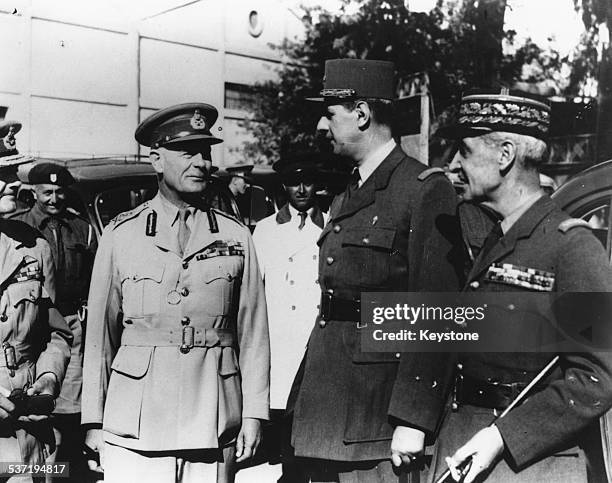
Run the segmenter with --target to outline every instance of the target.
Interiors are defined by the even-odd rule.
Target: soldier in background
[[[58,447],[57,451],[48,461],[71,462],[71,480],[79,481],[86,467],[82,453],[84,438],[80,423],[82,380],[83,351],[82,342],[86,313],[85,308],[97,242],[93,227],[73,209],[67,205],[67,188],[76,181],[64,166],[52,163],[39,163],[30,169],[28,176],[28,183],[34,186],[35,204],[31,209],[16,213],[12,217],[28,224],[41,232],[50,245],[56,271],[56,305],[68,324],[73,334],[73,342],[70,361],[52,419]]]
[[[57,397],[68,365],[72,336],[66,323],[52,303],[55,293],[53,262],[49,245],[37,231],[23,222],[0,218],[0,339],[3,345],[0,360],[0,458],[4,464],[8,462],[43,465],[48,454],[54,447],[54,435],[47,418],[53,409],[53,398]],[[17,175],[17,166],[33,160],[17,153],[15,135],[20,129],[22,124],[12,121],[0,122],[0,217],[15,211],[17,191],[20,185]],[[25,407],[14,398],[19,391],[25,391],[28,396],[38,395],[36,415],[30,410],[24,413]],[[31,481],[31,477],[26,474],[25,478],[14,478],[19,481]],[[9,469],[2,465],[1,472],[5,473]]]
[[[82,422],[88,425],[87,445],[98,452],[108,482],[234,481],[234,463],[250,459],[259,445],[262,421],[269,418],[269,340],[264,290],[250,233],[239,221],[202,204],[202,196],[210,177],[212,145],[222,141],[209,132],[219,113],[211,104],[191,103],[166,108],[145,119],[136,130],[136,141],[150,148],[150,159],[158,177],[159,193],[151,200],[115,218],[104,230],[96,258],[89,299],[89,322],[86,337]]]
[[[320,288],[317,282],[318,274],[318,239],[324,226],[324,216],[317,203],[316,190],[319,173],[311,152],[284,155],[273,167],[280,175],[288,201],[277,213],[258,222],[253,237],[265,286],[269,320],[271,359],[271,403],[272,430],[264,443],[267,448],[277,444],[280,450],[283,473],[279,483],[296,483],[309,481],[296,464],[290,442],[292,415],[286,412],[286,405],[293,381],[305,351],[307,342],[317,315],[320,298]]]

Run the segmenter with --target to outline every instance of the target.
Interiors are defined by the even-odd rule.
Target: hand
[[[391,457],[393,465],[398,467],[403,464],[408,465],[418,456],[423,452],[425,435],[423,431],[414,428],[403,426],[397,426],[394,431],[391,446]]]
[[[242,426],[239,433],[236,444],[236,462],[240,462],[251,458],[255,453],[261,441],[261,424],[260,420],[253,418],[244,418],[242,422]]]
[[[89,429],[86,434],[85,441],[85,445],[87,449],[94,453],[97,452],[99,456],[99,462],[93,459],[93,455],[87,455],[87,463],[90,470],[100,473],[104,473],[104,448],[103,429]]]
[[[452,476],[455,481],[460,481],[462,477],[461,471],[457,468],[463,462],[472,456],[471,464],[468,464],[469,470],[465,476],[464,483],[471,483],[482,472],[491,467],[502,454],[504,447],[503,439],[497,427],[493,425],[477,432],[465,445],[458,449],[452,457],[447,457],[446,461]]]
[[[15,405],[8,399],[9,394],[10,396],[10,391],[0,386],[0,421],[8,419],[12,417],[12,414],[15,409]]]
[[[57,381],[56,375],[50,372],[46,372],[41,375],[34,383],[32,386],[27,389],[26,394],[29,396],[40,394],[56,395]],[[49,415],[25,415],[18,418],[19,421],[28,422],[38,422],[49,418]]]

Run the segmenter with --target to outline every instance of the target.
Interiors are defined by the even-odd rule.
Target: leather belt
[[[326,321],[334,320],[337,321],[342,321],[361,322],[361,315],[360,311],[361,305],[359,300],[341,299],[328,292],[322,292],[321,297],[320,310],[319,314],[322,319]]]
[[[178,346],[190,349],[194,347],[229,347],[234,346],[235,340],[233,331],[231,329],[211,328],[207,329],[203,328],[196,328],[192,326],[186,326],[175,329],[149,329],[126,327],[122,333],[121,344],[128,346],[158,347],[165,346]]]
[[[476,379],[464,374],[459,374],[456,379],[453,406],[455,410],[461,405],[471,405],[486,408],[502,410],[508,407],[510,404],[527,385],[527,383],[520,382],[510,383],[504,383],[484,381]]]

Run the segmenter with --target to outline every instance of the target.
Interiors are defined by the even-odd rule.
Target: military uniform
[[[52,304],[51,299],[54,293],[53,284],[53,264],[48,244],[30,227],[22,222],[0,219],[0,334],[5,354],[9,347],[15,348],[17,368],[11,372],[5,357],[0,357],[0,386],[9,390],[31,385],[41,374],[48,372],[54,373],[60,385],[63,380],[70,355],[71,334],[64,320]],[[48,422],[36,423],[7,422],[0,422],[0,452],[3,461],[22,462],[28,464],[43,464],[48,453],[54,446],[53,432]]]
[[[595,293],[612,291],[612,274],[602,246],[583,221],[570,219],[546,194],[532,188],[532,193],[501,222],[502,238],[488,236],[470,271],[465,291],[477,293],[516,293],[516,300],[499,313],[499,335],[508,341],[556,341],[558,336],[552,327],[540,321],[551,316],[569,330],[583,322],[589,307],[579,306],[579,292]],[[585,482],[587,478],[583,446],[596,427],[598,419],[612,404],[612,355],[608,352],[567,352],[557,354],[560,358],[553,371],[533,388],[524,402],[495,423],[503,441],[504,449],[500,460],[478,477],[476,481],[507,482],[537,482],[548,481]],[[457,368],[459,373],[453,410],[446,415],[436,445],[434,460],[436,479],[445,471],[444,457],[452,455],[477,432],[490,424],[547,365],[555,354],[537,352],[461,353]],[[515,133],[545,140],[549,122],[549,106],[518,93],[500,92],[471,94],[463,98],[458,121],[442,133],[452,137],[473,137],[492,131]],[[532,304],[533,298],[520,295],[558,293],[568,297],[569,305],[561,298],[551,307],[547,304]],[[524,160],[515,160],[513,169],[520,169]],[[498,208],[504,205],[497,199]]]
[[[191,207],[191,235],[183,251],[180,246],[177,231],[177,208],[159,194],[153,200],[115,218],[103,232],[96,258],[88,302],[89,320],[86,341],[82,423],[103,424],[105,439],[115,454],[118,448],[123,456],[113,461],[130,460],[130,474],[121,467],[105,468],[111,480],[124,481],[132,475],[142,475],[150,481],[167,481],[167,477],[155,472],[156,465],[169,457],[203,462],[204,449],[214,450],[213,463],[232,463],[224,449],[232,446],[244,418],[269,419],[269,344],[264,291],[250,234],[247,228],[221,212]],[[221,465],[215,481],[233,481],[228,465]],[[170,462],[172,478],[189,480],[189,475],[174,475],[174,463]],[[141,463],[140,457],[151,457],[150,464]]]
[[[311,334],[305,359],[304,372],[295,406],[293,441],[298,456],[346,461],[381,460],[390,457],[390,442],[393,432],[392,420],[424,429],[431,437],[435,431],[449,380],[450,365],[446,356],[422,354],[368,353],[360,350],[359,314],[354,312],[353,316],[320,321]],[[454,223],[455,195],[451,185],[441,172],[430,171],[396,147],[364,184],[344,205],[342,195],[332,203],[329,220],[320,237],[319,280],[322,292],[340,300],[357,301],[365,291],[449,291],[458,289],[458,268],[449,262],[453,249],[451,233],[442,233]]]
[[[489,481],[534,481],[586,481],[586,467],[583,451],[577,447],[589,431],[594,431],[592,423],[612,405],[612,356],[608,353],[561,353],[561,361],[545,385],[541,385],[527,401],[496,423],[503,438],[507,451],[505,459],[498,464],[489,477]],[[532,293],[541,289],[535,283],[531,286],[509,276],[501,283],[495,273],[501,266],[511,274],[511,266],[523,273],[534,270],[548,274],[556,292],[612,292],[612,276],[602,246],[587,228],[578,224],[565,230],[569,216],[560,210],[545,194],[531,206],[484,258],[477,259],[468,279],[467,290],[471,292],[501,292]],[[527,384],[550,361],[552,353],[473,353],[460,358],[462,376],[479,381],[494,381],[500,384]],[[451,454],[477,431],[491,423],[495,411],[477,405],[460,403],[457,411],[448,413],[438,440],[438,475],[444,470],[444,457]],[[513,329],[517,335],[529,333],[528,318]],[[520,298],[517,299],[516,310],[520,310]]]

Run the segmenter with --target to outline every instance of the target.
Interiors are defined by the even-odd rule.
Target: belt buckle
[[[194,346],[194,335],[195,331],[193,326],[184,326],[182,333],[182,343],[180,347],[180,353],[187,354]]]
[[[320,313],[320,317],[324,320],[330,320],[331,312],[331,307],[333,295],[331,292],[322,292],[321,296]]]

